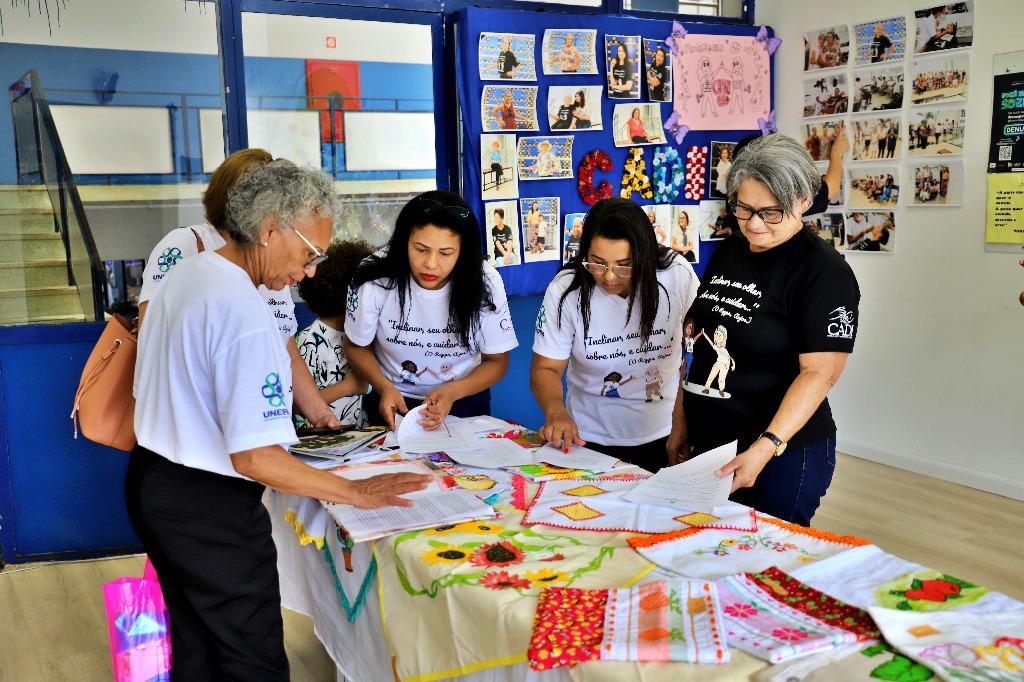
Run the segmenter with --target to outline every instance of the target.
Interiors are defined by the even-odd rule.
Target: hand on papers
[[[774,445],[766,439],[758,439],[749,449],[739,454],[731,461],[715,472],[716,476],[723,477],[735,474],[733,480],[730,493],[742,487],[752,487],[757,477],[774,454]],[[765,443],[771,446],[765,449]]]
[[[546,421],[539,431],[541,438],[547,441],[554,447],[562,449],[567,455],[572,444],[580,446],[586,445],[586,441],[581,438],[576,424],[563,407],[546,416]]]
[[[413,501],[398,496],[425,489],[432,479],[428,474],[402,473],[394,474],[384,474],[363,479],[351,481],[354,495],[350,504],[361,509],[377,509],[383,507],[390,506],[413,507]]]
[[[408,408],[401,393],[392,385],[380,389],[381,401],[380,399],[379,412],[387,424],[390,430],[395,430],[395,414],[399,413],[404,415],[408,412]]]
[[[423,402],[424,409],[421,414],[421,418],[418,420],[425,430],[432,431],[441,427],[443,420],[448,416],[454,401],[454,397],[449,394],[443,387],[439,387],[429,396]]]

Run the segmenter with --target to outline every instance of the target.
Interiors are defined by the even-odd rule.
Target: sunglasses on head
[[[419,199],[419,207],[425,216],[435,215],[446,216],[458,220],[463,220],[468,219],[471,215],[471,211],[466,208],[458,206],[447,206],[431,199]]]

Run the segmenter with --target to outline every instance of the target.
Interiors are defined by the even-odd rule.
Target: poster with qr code
[[[1024,72],[994,75],[994,94],[990,149],[988,168],[988,173],[998,173],[1024,171]]]

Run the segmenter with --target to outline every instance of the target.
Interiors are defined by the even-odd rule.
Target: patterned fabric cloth
[[[754,511],[750,507],[729,503],[715,509],[715,513],[689,512],[668,507],[635,504],[622,499],[623,495],[636,486],[636,481],[590,480],[568,479],[542,482],[527,511],[523,524],[528,525],[539,524],[567,529],[614,532],[664,533],[698,527],[727,528],[752,532],[757,530]]]
[[[865,639],[879,638],[880,634],[867,612],[839,601],[802,583],[776,568],[770,568],[760,573],[741,573],[718,580],[729,645],[776,663],[824,649],[830,649]]]
[[[772,666],[760,672],[753,678],[753,682],[837,682],[876,682],[880,680],[895,682],[923,682],[935,679],[935,673],[928,668],[900,654],[883,641],[867,641],[799,658],[783,664]]]
[[[996,612],[1024,608],[1024,604],[1007,596],[925,567],[890,554],[873,545],[865,545],[791,571],[794,577],[845,602],[865,609],[876,606],[901,610],[932,611],[952,609],[973,612]]]
[[[686,179],[684,187],[684,198],[695,202],[704,198],[705,180],[705,166],[707,159],[708,150],[707,146],[690,146],[687,151],[686,162]]]
[[[726,649],[716,585],[706,581],[665,581],[661,580],[626,589],[590,590],[554,587],[545,589],[540,596],[528,654],[530,668],[541,671],[589,660],[650,661],[682,661],[717,664],[729,662],[729,653]]]
[[[589,589],[631,586],[654,566],[627,547],[628,534],[553,531],[523,527],[521,513],[510,509],[506,516],[491,521],[455,524],[393,536],[373,543],[379,564],[380,592],[384,626],[395,660],[395,675],[403,682],[432,680],[525,661],[537,600],[542,588],[555,586]]]
[[[750,532],[704,527],[631,539],[630,544],[636,551],[671,575],[689,578],[713,579],[741,572],[758,572],[773,566],[787,572],[798,567],[844,552],[854,547],[869,544],[866,540],[850,536],[840,536],[792,524],[761,514],[757,516],[757,531]]]
[[[951,681],[975,680],[979,682],[1019,682],[1024,679],[1024,608],[1004,612],[974,613],[952,612],[918,612],[878,608],[871,608],[870,612],[882,631],[886,640],[901,653],[932,669],[943,679]]]

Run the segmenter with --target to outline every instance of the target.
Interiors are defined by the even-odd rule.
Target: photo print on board
[[[613,111],[613,126],[615,146],[619,147],[639,145],[658,144],[665,142],[665,132],[662,126],[661,113],[661,108],[659,104],[648,104],[632,103],[630,104],[616,104]]]
[[[726,187],[727,177],[732,165],[736,142],[721,142],[711,141],[711,155],[709,159],[709,172],[708,197],[714,199],[723,199],[727,198]]]
[[[886,18],[854,25],[855,65],[862,66],[887,62],[901,61],[905,58],[907,49],[907,28],[905,15]]]
[[[530,137],[518,138],[518,148],[519,176],[520,180],[538,180],[568,178],[573,178],[572,151],[574,136],[550,136],[548,137]]]
[[[664,204],[658,204],[656,205],[646,205],[641,207],[647,216],[659,246],[671,247],[671,206]]]
[[[535,81],[537,77],[535,58],[535,36],[531,34],[489,33],[480,33],[478,57],[480,80],[502,80]]]
[[[845,228],[846,240],[845,251],[864,253],[891,253],[895,251],[896,231],[895,213],[891,211],[860,211],[847,213]]]
[[[850,33],[848,25],[842,24],[804,32],[803,36],[805,53],[804,62],[804,71],[811,71],[846,66],[849,60],[850,46]]]
[[[857,161],[899,158],[903,147],[901,118],[898,113],[890,117],[855,118],[850,121],[848,133],[851,142],[852,160]]]
[[[952,160],[936,159],[929,162],[919,162],[908,169],[914,178],[914,194],[909,202],[910,206],[932,206],[936,207],[959,206],[963,205],[964,187],[964,166],[961,160]]]
[[[512,134],[481,134],[481,179],[482,197],[485,201],[489,200],[514,198],[518,196],[517,153],[516,136]]]
[[[803,109],[803,117],[807,118],[834,115],[847,113],[849,106],[849,101],[847,76],[845,72],[834,72],[829,74],[816,74],[813,78],[805,79],[803,83],[804,104]]]
[[[644,48],[645,82],[648,98],[654,102],[670,102],[672,98],[672,74],[671,51],[665,46],[663,41],[657,40],[643,39]]]
[[[552,131],[561,130],[583,131],[603,129],[601,99],[603,88],[597,85],[567,86],[552,86],[548,87],[547,112],[549,127]]]
[[[605,35],[605,62],[607,66],[607,77],[608,97],[616,99],[639,99],[641,74],[640,67],[640,36]]]
[[[852,113],[860,113],[873,111],[898,110],[903,106],[904,90],[904,76],[902,67],[884,67],[886,68],[854,71],[852,89],[853,102]]]
[[[534,86],[510,85],[485,85],[481,97],[482,129],[487,132],[516,130],[523,131],[538,131],[537,110],[537,96],[538,88]]]
[[[725,238],[733,233],[732,228],[727,224],[728,218],[725,200],[701,200],[698,206],[698,233],[701,240],[706,241],[717,241]]]
[[[832,143],[844,123],[842,119],[822,120],[803,125],[804,145],[814,161],[828,161]]]
[[[556,197],[544,197],[540,198],[520,198],[519,205],[521,220],[521,240],[524,256],[522,260],[526,263],[555,260],[559,260],[561,244],[559,238],[560,199]]]
[[[484,209],[486,225],[485,230],[489,236],[491,261],[495,267],[507,267],[521,264],[520,240],[516,226],[518,225],[517,210],[518,201],[514,200],[488,202],[484,204]]]
[[[835,208],[845,206],[846,202],[846,192],[844,182],[845,178],[841,178],[839,184],[839,190],[834,196],[830,196],[828,204],[828,211]],[[815,162],[820,176],[824,177],[828,171],[829,162]]]
[[[839,251],[845,250],[845,217],[843,212],[830,212],[803,217],[803,225]]]
[[[913,155],[958,155],[963,153],[966,118],[966,108],[953,108],[951,109],[911,109],[908,125],[908,154]]]
[[[670,219],[672,228],[671,235],[671,248],[682,255],[689,263],[698,263],[700,249],[698,232],[699,218],[698,205],[670,205]]]
[[[956,52],[946,55],[914,60],[911,66],[910,82],[912,90],[911,103],[915,105],[930,103],[942,104],[966,99],[970,73],[970,56],[968,52]]]
[[[849,192],[846,205],[850,209],[875,209],[894,210],[898,202],[900,193],[900,170],[898,166],[857,166],[849,168]]]
[[[571,213],[565,215],[563,237],[563,264],[578,256],[583,227],[586,216],[586,213]]]
[[[971,47],[974,39],[974,0],[935,5],[931,5],[914,12],[916,27],[915,54],[923,54]]]
[[[546,29],[543,35],[542,46],[542,70],[545,75],[565,75],[598,74],[596,54],[597,31],[585,29]]]

